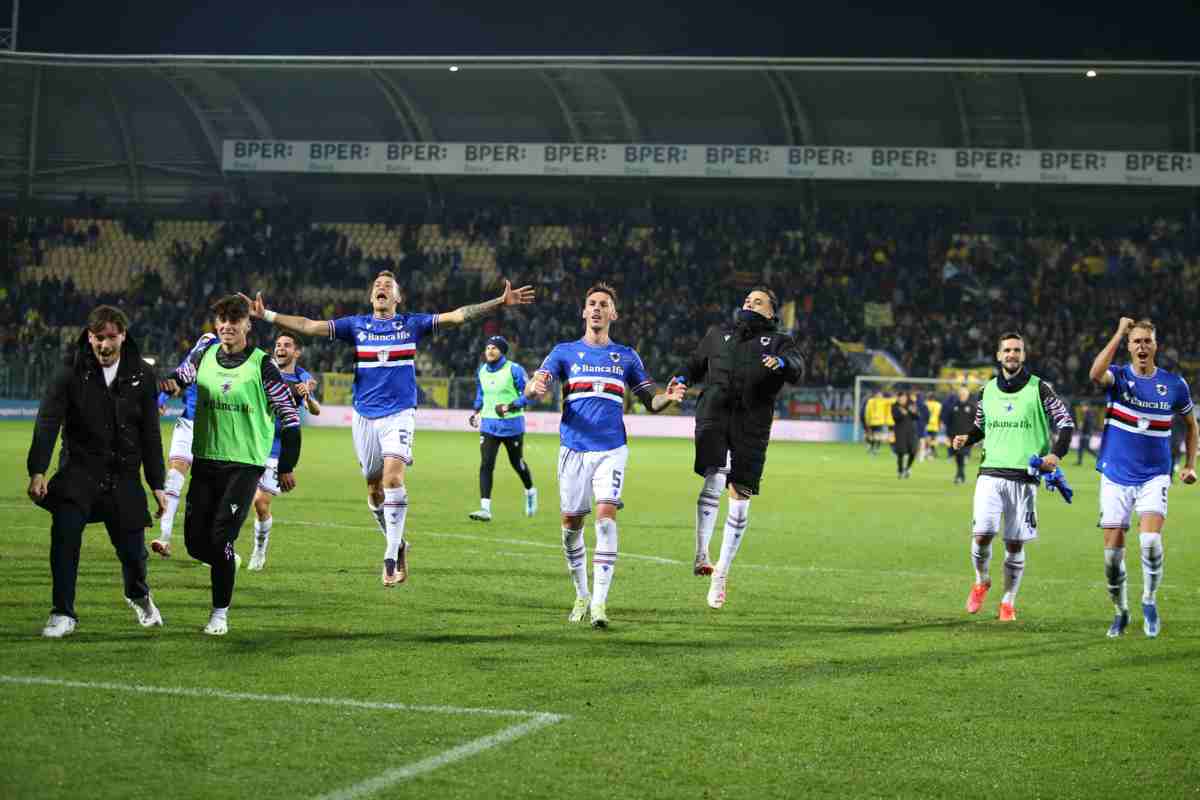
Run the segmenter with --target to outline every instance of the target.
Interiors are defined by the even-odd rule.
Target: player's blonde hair
[[[1131,336],[1133,331],[1140,328],[1149,331],[1156,339],[1156,328],[1153,322],[1147,318],[1143,318],[1134,323],[1128,332]]]

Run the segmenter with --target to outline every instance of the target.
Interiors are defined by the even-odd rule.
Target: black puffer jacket
[[[105,493],[117,497],[121,528],[142,528],[151,522],[138,471],[144,466],[147,483],[155,490],[163,489],[165,474],[157,400],[156,376],[143,361],[134,342],[128,337],[123,344],[117,375],[111,387],[106,386],[102,370],[92,351],[85,329],[81,334],[74,360],[56,375],[40,405],[27,463],[28,474],[45,474],[61,427],[64,438],[57,471],[49,483],[48,493],[40,505],[53,512],[62,502],[72,502],[90,515],[96,500]]]
[[[744,432],[753,438],[761,438],[764,443],[769,436],[776,397],[786,382],[797,383],[804,375],[804,360],[792,337],[777,331],[772,320],[755,314],[752,320],[727,327],[712,328],[701,342],[686,368],[685,376],[689,385],[700,383],[706,384],[696,411],[697,427],[728,420],[732,416],[739,417]],[[785,362],[781,369],[771,371],[761,363],[764,355],[780,356]]]

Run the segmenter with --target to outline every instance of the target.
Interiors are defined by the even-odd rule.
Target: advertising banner
[[[589,144],[493,142],[451,143],[369,141],[364,142],[236,139],[223,141],[222,169],[228,172],[254,172],[332,174],[458,175],[693,178],[922,181],[995,183],[1172,186],[1200,186],[1200,155],[1183,152],[1042,150],[1012,150],[969,148],[870,147],[667,144]]]

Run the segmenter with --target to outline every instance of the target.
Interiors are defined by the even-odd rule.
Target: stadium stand
[[[24,220],[20,249],[24,254],[2,321],[5,358],[24,358],[26,349],[65,347],[91,303],[112,300],[137,311],[135,332],[147,352],[174,359],[205,323],[203,310],[214,297],[232,290],[261,288],[274,306],[321,319],[361,311],[364,286],[379,268],[396,270],[411,309],[446,310],[495,292],[499,273],[535,285],[546,302],[535,311],[475,329],[457,329],[435,339],[420,367],[435,374],[465,376],[473,371],[483,339],[498,326],[524,359],[539,358],[555,341],[574,336],[579,324],[574,301],[593,280],[610,279],[621,293],[621,335],[654,364],[674,364],[710,325],[723,320],[749,284],[762,281],[778,287],[796,305],[793,326],[811,357],[810,385],[847,386],[855,370],[833,338],[890,351],[912,376],[935,376],[944,366],[989,364],[994,332],[1014,327],[1030,334],[1032,363],[1068,394],[1087,390],[1086,369],[1116,317],[1133,308],[1156,319],[1163,333],[1165,365],[1190,367],[1200,348],[1200,334],[1190,322],[1200,286],[1200,240],[1196,225],[1162,219],[1116,227],[1039,226],[1011,218],[978,222],[943,209],[906,210],[878,206],[847,215],[732,208],[710,213],[658,212],[653,225],[619,223],[514,225],[495,209],[462,211],[420,224],[309,223],[306,214],[286,206],[242,209],[229,221],[160,221],[145,242],[129,237],[117,220],[96,220],[102,234],[92,243],[78,244],[60,231],[90,227],[92,220]],[[345,349],[313,341],[306,357],[315,370],[347,369]],[[866,304],[888,306],[896,324],[877,328],[866,325]],[[497,226],[476,224],[486,214]]]

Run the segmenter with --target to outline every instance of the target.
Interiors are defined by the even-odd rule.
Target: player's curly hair
[[[249,317],[250,311],[250,305],[245,299],[237,295],[229,295],[220,299],[212,305],[211,310],[215,317],[230,322],[238,322]]]
[[[273,341],[277,343],[279,339],[284,338],[291,340],[296,350],[302,349],[303,346],[298,336],[294,332],[283,329],[277,329]]]
[[[590,287],[586,292],[583,299],[585,306],[588,297],[592,294],[599,292],[607,294],[610,298],[614,307],[618,305],[618,300],[615,288],[604,282],[598,282]]]

